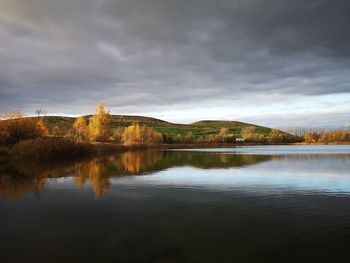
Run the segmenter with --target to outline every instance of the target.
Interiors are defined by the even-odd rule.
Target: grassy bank
[[[83,157],[90,156],[96,153],[95,148],[91,144],[87,143],[82,143],[76,142],[72,140],[61,138],[39,138],[35,139],[22,141],[13,146],[11,150],[12,157],[18,159],[26,159],[49,160],[57,160],[77,158]]]
[[[62,138],[49,137],[47,138],[40,138],[22,141],[12,146],[0,147],[0,162],[6,162],[12,160],[30,160],[57,161],[79,159],[87,157],[92,157],[114,153],[151,148],[159,148],[159,145],[149,144],[135,144],[126,146],[122,144],[108,143],[77,142],[73,140]]]

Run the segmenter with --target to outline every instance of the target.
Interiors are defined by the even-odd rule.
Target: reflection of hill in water
[[[270,160],[272,157],[265,155],[242,155],[238,154],[216,153],[206,152],[184,151],[166,151],[163,159],[157,164],[157,168],[163,169],[172,166],[191,166],[204,169],[217,168],[222,168],[239,167],[247,165],[250,165]]]
[[[239,167],[256,164],[264,161],[285,159],[289,161],[300,161],[309,158],[331,158],[324,155],[316,155],[310,156],[306,155],[300,156],[296,155],[292,156],[244,155],[235,154],[200,152],[171,151],[137,151],[133,152],[126,152],[118,155],[72,163],[48,164],[44,164],[29,162],[19,162],[1,166],[0,171],[0,195],[13,199],[17,199],[28,193],[40,193],[43,189],[47,178],[74,177],[74,182],[77,187],[83,187],[86,183],[90,183],[96,197],[101,197],[107,192],[110,186],[110,178],[119,176],[145,174],[166,169],[171,167],[182,166],[190,166],[205,169]],[[333,156],[332,158],[349,158],[349,156]]]

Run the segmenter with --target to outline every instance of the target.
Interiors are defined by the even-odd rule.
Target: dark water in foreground
[[[104,158],[65,164],[45,164],[24,163],[0,164],[0,262],[250,262],[350,262],[350,146],[277,146],[264,148],[258,147],[177,151],[152,151],[130,152]]]

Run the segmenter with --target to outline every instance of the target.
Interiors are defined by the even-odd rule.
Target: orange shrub
[[[0,144],[4,145],[9,144],[14,144],[19,142],[23,140],[32,139],[48,135],[48,131],[43,121],[39,119],[35,118],[28,118],[21,117],[17,118],[12,118],[0,121]]]
[[[151,143],[154,144],[158,144],[163,142],[163,138],[161,133],[159,133],[152,128],[145,126],[141,126],[137,124],[135,124],[130,126],[125,129],[122,135],[121,141],[125,144],[143,144],[141,143],[147,144]]]

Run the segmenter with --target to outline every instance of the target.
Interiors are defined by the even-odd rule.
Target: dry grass
[[[53,161],[58,160],[66,159],[79,158],[92,155],[96,152],[95,147],[88,143],[81,143],[73,141],[68,139],[58,138],[37,138],[37,139],[21,141],[13,147],[12,152],[14,157],[24,159],[51,160]]]
[[[24,118],[22,117],[20,118],[4,120],[0,121],[0,145],[13,145],[23,140],[34,139],[39,137],[46,136],[48,132],[45,126],[44,122],[39,119],[35,118]]]
[[[0,162],[4,162],[9,160],[12,153],[12,149],[8,147],[0,147]]]

